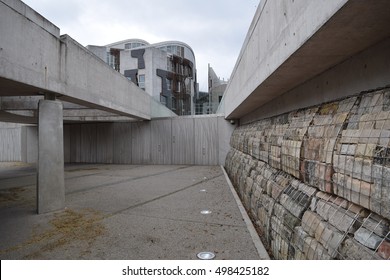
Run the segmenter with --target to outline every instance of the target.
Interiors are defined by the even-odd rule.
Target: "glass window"
[[[171,71],[173,71],[173,67],[172,62],[170,57],[167,57],[167,71],[173,72]]]
[[[176,83],[176,90],[177,92],[181,92],[181,84],[178,80]]]
[[[167,104],[167,97],[163,95],[160,95],[160,102],[165,105]]]
[[[177,106],[177,102],[175,97],[172,97],[172,109],[175,110],[176,110]]]
[[[167,90],[170,91],[172,88],[172,81],[168,79],[166,79],[167,86]]]
[[[145,75],[139,75],[138,78],[138,86],[143,89],[145,90]]]

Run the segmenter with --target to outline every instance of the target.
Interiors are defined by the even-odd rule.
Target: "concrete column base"
[[[65,204],[64,162],[63,139],[63,118],[62,103],[57,101],[47,100],[40,100],[39,105],[38,134],[38,153],[37,176],[37,211],[39,214],[64,209]]]

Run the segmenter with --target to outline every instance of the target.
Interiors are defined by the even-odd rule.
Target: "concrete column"
[[[37,181],[37,210],[39,214],[63,209],[65,205],[64,163],[63,140],[63,120],[62,103],[58,101],[48,100],[40,100],[39,105],[38,134],[38,150]]]

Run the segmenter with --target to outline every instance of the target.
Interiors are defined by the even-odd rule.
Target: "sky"
[[[200,91],[207,91],[207,73],[209,64],[221,79],[229,79],[237,59],[248,30],[260,0],[109,0],[24,0],[22,1],[60,28],[60,34],[67,34],[84,46],[91,45],[104,45],[128,39],[136,38],[145,40],[151,44],[170,40],[181,41],[189,45],[194,50]]]

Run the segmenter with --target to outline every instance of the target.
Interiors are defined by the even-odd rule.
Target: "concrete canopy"
[[[36,12],[20,1],[0,0],[0,38],[6,38],[0,41],[0,96],[44,96],[47,92],[55,95],[57,99],[104,111],[121,116],[144,120],[151,120],[151,97],[91,53],[67,35],[59,36],[59,29]],[[25,109],[22,104],[19,109]],[[21,103],[24,98],[20,98]],[[19,119],[16,115],[15,120]]]
[[[279,96],[341,62],[390,36],[390,6],[389,1],[384,0],[366,1],[340,1],[322,1],[320,6],[316,1],[262,1],[258,9],[238,59],[225,95],[225,114],[227,119],[240,118]]]

